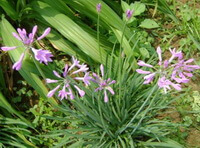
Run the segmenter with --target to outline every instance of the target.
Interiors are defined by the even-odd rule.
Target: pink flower
[[[147,67],[148,67],[152,68],[153,66],[149,64],[145,63],[145,62],[140,60],[137,64],[140,66]]]
[[[136,72],[138,72],[140,74],[146,74],[146,76],[144,76],[144,84],[148,84],[154,80],[155,75],[159,75],[160,78],[158,79],[157,83],[159,87],[164,89],[165,93],[172,87],[177,90],[181,90],[181,86],[180,83],[188,83],[189,81],[189,77],[190,79],[193,75],[191,72],[197,69],[200,69],[200,66],[198,65],[189,65],[190,62],[191,64],[194,60],[195,59],[190,59],[186,61],[184,60],[183,59],[183,55],[181,51],[176,52],[175,47],[172,51],[172,49],[169,49],[172,55],[169,60],[167,59],[162,62],[162,58],[161,54],[162,52],[160,47],[158,47],[156,51],[158,55],[159,62],[158,63],[159,66],[157,66],[153,67],[153,66],[142,61],[139,61],[138,64],[140,66],[154,68],[155,71],[154,72],[146,71],[141,69],[137,69]],[[176,58],[177,62],[175,64],[171,64],[172,60],[174,60]]]
[[[48,92],[47,96],[48,98],[52,97],[55,93],[60,87],[60,85],[59,85],[52,90]]]
[[[88,86],[90,83],[91,77],[89,76],[89,72],[87,72],[88,68],[87,69],[87,65],[81,64],[83,65],[78,64],[81,63],[76,59],[73,56],[73,63],[71,67],[70,67],[66,64],[63,71],[62,76],[57,72],[54,69],[53,73],[57,78],[59,80],[46,79],[46,82],[49,83],[54,83],[58,85],[58,86],[62,86],[62,91],[61,89],[58,93],[58,98],[59,96],[62,101],[64,98],[67,99],[69,95],[70,99],[74,99],[74,94],[72,90],[73,90],[72,88],[76,89],[81,98],[82,97],[85,95],[85,92],[78,86],[73,82],[71,82],[71,79],[77,80],[81,80],[82,81]],[[74,75],[81,72],[84,72],[85,74],[85,76],[83,77],[75,77]],[[51,97],[53,93],[54,95],[55,93],[60,87],[59,88],[55,87],[58,89],[51,90],[50,92],[51,96],[50,94]],[[77,71],[71,72],[74,68],[78,69]],[[70,78],[68,77],[73,76]]]
[[[81,97],[83,97],[85,94],[86,93],[77,86],[75,84],[74,87],[78,92]]]
[[[96,9],[99,14],[100,12],[102,7],[101,3],[99,3],[96,5]]]
[[[72,73],[73,74],[75,74],[81,72],[86,72],[89,68],[88,69],[87,65],[83,64],[79,67],[80,68]]]
[[[0,48],[4,51],[7,51],[12,50],[18,48],[15,46],[13,47],[2,47]]]
[[[62,90],[59,91],[58,98],[59,96],[62,101],[65,97],[66,100],[68,98],[68,94],[70,93],[66,92],[66,86],[64,85]]]
[[[163,77],[158,80],[158,84],[159,88],[163,88],[165,93],[166,93],[168,92],[166,91],[171,89],[170,86],[170,85],[176,89],[177,90],[181,90],[181,85],[179,84],[175,84],[173,83],[169,80],[164,77]]]
[[[109,78],[106,80],[103,79],[104,73],[104,68],[102,64],[100,65],[101,77],[99,76],[95,73],[93,73],[93,77],[94,75],[95,79],[92,79],[93,82],[99,85],[98,86],[95,90],[96,91],[94,92],[103,90],[104,92],[104,102],[108,102],[109,98],[108,100],[107,90],[113,95],[115,94],[114,90],[109,86],[113,84],[117,82],[114,80],[110,81],[112,80]]]
[[[189,78],[193,76],[193,74],[191,72],[197,69],[200,69],[200,66],[198,65],[188,65],[188,63],[190,63],[194,61],[194,59],[190,59],[186,61],[182,60],[179,60],[178,63],[177,63],[173,65],[174,67],[174,69],[171,76],[171,79],[174,80],[179,83],[188,83],[189,81],[190,80],[186,77],[190,77]]]
[[[133,14],[133,10],[128,9],[126,12],[126,16],[129,20],[131,18]]]
[[[24,28],[22,29],[18,28],[17,30],[18,34],[14,32],[12,34],[16,39],[22,42],[25,48],[25,51],[23,52],[23,56],[20,57],[24,57],[24,54],[26,50],[32,50],[35,56],[35,59],[39,61],[40,63],[45,62],[43,63],[47,64],[47,62],[51,62],[52,61],[51,58],[53,56],[50,51],[46,50],[42,50],[42,49],[37,50],[32,47],[32,45],[34,42],[34,38],[37,31],[37,26],[38,25],[34,26],[31,33],[27,34],[26,30]],[[22,65],[22,62],[23,58],[19,58],[22,59],[22,60],[17,62],[13,65],[13,69],[20,70]],[[37,38],[37,40],[41,40],[43,38],[48,35],[51,29],[49,28],[47,28],[41,36]],[[13,47],[2,47],[0,48],[4,51],[8,51],[13,50],[19,47],[15,46]]]
[[[157,52],[159,59],[160,64],[161,66],[162,58],[162,54],[161,56],[162,52],[160,46],[157,47]]]
[[[17,70],[17,71],[21,69],[22,63],[24,57],[24,53],[22,53],[19,60],[11,67],[16,70]]]
[[[51,56],[52,58],[53,56],[51,52],[47,50],[37,49],[31,48],[35,56],[35,59],[41,63],[44,62],[47,66],[48,62],[52,62]]]
[[[144,78],[145,80],[143,84],[148,84],[153,81],[154,78],[156,73],[152,73],[150,74],[145,76]]]
[[[52,28],[48,27],[41,36],[37,38],[37,40],[41,40],[42,39],[48,35],[50,33],[51,29]]]
[[[170,48],[169,49],[172,55],[170,59],[169,58],[169,63],[171,63],[171,62],[174,58],[178,57],[178,58],[180,61],[183,57],[183,55],[181,51],[177,52],[176,51],[175,47],[173,50]]]
[[[91,85],[90,84],[90,80],[91,82],[92,78],[93,77],[89,76],[89,72],[88,72],[86,73],[85,73],[84,77],[75,77],[74,79],[78,80],[82,80],[85,84],[87,86]]]
[[[141,69],[136,69],[136,73],[137,72],[140,74],[150,74],[152,72],[148,71],[145,71]]]

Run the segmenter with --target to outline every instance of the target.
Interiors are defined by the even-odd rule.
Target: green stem
[[[44,74],[42,70],[35,59],[33,55],[33,53],[31,53],[31,54],[33,58],[34,63],[36,66],[36,67],[38,70],[43,79],[46,80],[46,76]],[[50,100],[50,103],[55,107],[57,107],[57,102],[55,98],[52,98],[52,100]],[[53,87],[51,87],[47,82],[47,86],[51,89],[53,89]],[[58,100],[60,99],[56,97]]]
[[[176,2],[177,1],[173,0],[173,4],[174,8],[173,6],[174,13],[176,13]]]
[[[120,43],[119,57],[118,61],[119,59],[119,97],[121,97],[121,93],[122,89],[121,91],[122,86],[122,82],[121,78],[122,74],[122,57],[123,59],[122,54],[122,50],[123,40],[125,29],[126,29],[127,21],[126,21],[123,27],[122,35]],[[119,102],[120,104],[120,100],[119,98]]]
[[[98,45],[99,55],[100,53],[101,64],[103,62],[102,59],[102,52],[100,46],[100,36],[99,38],[100,31],[100,27],[99,29],[100,23],[100,13],[98,13],[97,26],[97,35]]]
[[[36,67],[38,70],[43,79],[46,80],[46,76],[44,74],[42,70],[38,64],[34,57],[33,56],[34,65],[35,63]],[[53,88],[47,83],[48,87],[51,89]]]

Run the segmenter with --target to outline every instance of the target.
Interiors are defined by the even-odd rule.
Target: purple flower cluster
[[[62,77],[58,72],[54,71],[53,70],[53,74],[58,78],[57,80],[47,79],[46,78],[46,83],[56,83],[57,85],[55,88],[50,91],[49,92],[47,95],[48,97],[52,97],[56,92],[58,90],[58,96],[62,101],[65,97],[66,100],[69,96],[70,99],[74,99],[75,97],[74,92],[73,94],[73,89],[77,90],[80,97],[83,97],[85,94],[86,93],[71,81],[72,79],[75,81],[83,81],[83,83],[87,86],[89,86],[91,84],[91,80],[92,81],[97,84],[98,84],[99,87],[94,91],[97,91],[104,90],[104,101],[107,102],[108,102],[108,96],[106,90],[109,90],[114,96],[114,92],[113,89],[108,85],[110,85],[116,82],[115,81],[111,81],[111,79],[104,80],[95,73],[93,73],[94,78],[89,75],[88,69],[87,65],[83,64],[81,66],[80,61],[79,61],[73,57],[72,56],[73,64],[69,67],[66,63],[64,70],[62,74]],[[104,75],[104,69],[102,64],[100,67],[102,78]],[[84,76],[82,77],[79,76],[80,73],[84,73]],[[58,89],[62,88],[61,90]]]
[[[200,66],[198,65],[191,65],[190,62],[191,64],[194,60],[195,59],[190,59],[186,61],[183,58],[183,53],[180,51],[176,51],[176,49],[169,49],[171,54],[171,56],[168,60],[162,61],[162,56],[161,54],[162,52],[160,47],[157,48],[158,60],[159,58],[158,66],[153,66],[144,62],[145,61],[139,61],[138,64],[139,66],[152,68],[154,69],[153,73],[152,71],[147,71],[140,69],[135,70],[140,74],[144,74],[147,76],[144,76],[144,84],[148,84],[152,82],[155,76],[157,75],[159,76],[157,84],[158,84],[159,88],[163,88],[165,93],[167,93],[167,90],[170,90],[171,88],[172,87],[177,90],[181,90],[181,83],[188,83],[190,78],[193,76],[192,71],[199,69],[200,69]]]
[[[31,33],[27,34],[26,30],[18,28],[17,30],[18,34],[14,32],[12,33],[14,37],[23,43],[25,49],[23,53],[21,55],[19,60],[14,64],[12,68],[16,70],[20,70],[22,65],[22,62],[24,58],[25,54],[28,50],[30,50],[32,51],[34,55],[36,60],[37,60],[41,63],[44,62],[47,66],[48,62],[52,62],[51,56],[52,58],[53,56],[51,52],[47,50],[37,49],[33,48],[32,46],[35,41],[34,40],[35,35],[37,31],[38,26],[34,26]],[[41,36],[36,39],[36,41],[38,41],[42,39],[49,34],[49,33],[51,29],[49,28],[47,28]],[[0,48],[4,51],[8,51],[13,50],[19,47],[20,46],[16,46],[12,47],[2,47]]]
[[[62,77],[57,71],[53,71],[53,73],[58,79],[59,80],[46,79],[46,83],[54,83],[58,84],[53,90],[49,91],[50,92],[46,95],[49,97],[52,97],[59,88],[61,87],[63,88],[59,91],[58,96],[59,97],[60,97],[62,101],[64,98],[67,99],[69,95],[70,99],[74,99],[74,95],[72,89],[75,88],[78,92],[81,97],[83,97],[85,94],[86,93],[77,86],[78,85],[73,85],[69,77],[72,79],[77,80],[82,80],[86,85],[90,84],[89,80],[92,78],[88,75],[87,71],[89,68],[84,64],[80,65],[78,60],[73,57],[72,56],[73,62],[73,63],[69,68],[68,64],[66,64],[64,70],[62,74]],[[77,77],[74,75],[80,72],[84,72],[85,74],[85,76],[83,77]],[[74,72],[73,70],[76,68],[76,69]]]
[[[104,92],[104,101],[108,103],[108,97],[107,92],[106,90],[110,91],[113,96],[114,92],[110,85],[116,82],[111,80],[109,77],[107,80],[103,80],[104,74],[104,70],[103,65],[100,66],[101,72],[102,77],[98,76],[97,74],[93,73],[94,79],[91,75],[90,77],[90,72],[88,72],[89,68],[84,64],[80,64],[80,61],[79,61],[73,57],[72,56],[73,63],[70,67],[66,64],[63,72],[61,76],[57,71],[53,71],[53,73],[57,78],[57,80],[47,79],[46,78],[46,83],[56,83],[57,85],[55,88],[48,92],[47,97],[51,97],[55,94],[57,90],[59,90],[58,95],[58,96],[61,100],[69,98],[74,100],[75,96],[73,90],[76,90],[81,97],[85,96],[85,92],[77,86],[75,82],[77,81],[81,81],[86,85],[84,86],[88,86],[92,83],[90,82],[92,81],[98,85],[98,88],[94,91],[98,91],[103,90]],[[23,43],[23,47],[25,48],[24,52],[21,54],[19,60],[15,63],[14,63],[12,68],[16,70],[20,70],[21,69],[23,60],[25,56],[26,52],[30,51],[36,60],[47,65],[49,63],[47,62],[52,62],[52,58],[53,56],[51,52],[47,50],[33,48],[33,44],[34,42],[42,39],[49,34],[49,33],[51,29],[47,28],[42,35],[35,40],[34,39],[38,27],[34,26],[31,33],[27,34],[26,30],[18,28],[17,30],[18,34],[14,32],[12,33],[14,37]],[[2,47],[0,48],[4,51],[8,51],[13,50],[19,47],[20,46],[15,46],[13,47]],[[101,10],[101,6],[100,2],[97,6],[97,11],[100,12]],[[79,76],[84,74],[83,78]]]
[[[96,10],[99,14],[100,12],[102,7],[101,3],[98,3],[96,6]]]
[[[95,73],[93,73],[94,80],[93,78],[92,81],[98,84],[98,88],[95,89],[95,93],[96,91],[100,91],[103,90],[104,92],[104,102],[108,102],[109,98],[108,100],[107,89],[113,96],[115,93],[111,87],[109,86],[112,84],[116,83],[116,81],[114,80],[112,80],[109,78],[106,80],[103,79],[104,75],[104,68],[102,64],[101,63],[100,69],[101,73],[101,77],[99,76]]]

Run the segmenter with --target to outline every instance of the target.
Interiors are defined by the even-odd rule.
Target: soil
[[[166,117],[171,119],[173,123],[180,123],[182,120],[180,114],[176,109],[177,108],[169,108],[171,109],[167,109],[165,110],[157,116],[158,119],[162,119],[166,118]]]
[[[192,128],[191,130],[190,128],[189,136],[188,136],[186,141],[187,141],[188,148],[200,148],[200,131],[196,129]]]

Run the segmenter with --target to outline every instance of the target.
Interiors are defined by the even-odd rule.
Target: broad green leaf
[[[8,21],[4,18],[2,18],[1,25],[0,23],[2,36],[4,44],[4,45],[12,47],[13,46],[20,46],[16,49],[8,52],[10,57],[11,57],[12,61],[15,62],[19,60],[20,56],[24,50],[23,45],[23,44],[12,36],[12,32],[16,32],[15,30]],[[21,70],[19,72],[24,78],[43,98],[47,98],[51,103],[56,104],[58,103],[52,98],[50,98],[50,99],[46,97],[47,92],[48,93],[47,89],[43,83],[38,76],[32,73],[27,70],[30,67],[26,67],[26,68],[22,66]],[[26,56],[23,62],[26,62],[26,58],[28,58],[28,56]],[[34,66],[32,67],[35,67],[33,63],[30,64]]]
[[[122,34],[125,23],[107,4],[103,2],[101,2],[102,6],[102,9],[100,15],[100,19],[101,19],[100,23],[103,27],[109,31],[111,30],[114,32],[117,38],[119,43],[121,42],[121,34]],[[95,21],[97,21],[97,16],[96,5],[100,2],[97,0],[77,0],[73,0],[69,1],[67,0],[63,0],[69,5],[74,8],[82,14],[86,15]],[[134,55],[134,54],[131,49],[131,45],[125,46],[128,44],[124,43],[123,42],[124,50],[124,51],[127,56]],[[124,42],[129,39],[132,35],[132,32],[127,26],[124,33]],[[134,40],[135,39],[131,40],[131,43],[134,44]],[[116,30],[113,31],[113,28],[114,29]]]
[[[130,6],[124,1],[122,1],[121,4],[123,11],[126,12],[129,8],[130,10]]]
[[[135,2],[135,3],[130,5],[131,10],[133,10],[133,16],[137,16],[144,12],[146,8],[145,9],[145,4],[139,2]]]
[[[56,3],[56,4],[51,0],[42,0],[49,5],[54,9],[55,9],[59,12],[64,14],[70,18],[79,25],[82,29],[88,33],[96,40],[97,36],[97,31],[96,31],[87,25],[83,22],[79,18],[75,16],[75,14],[63,1],[59,0]],[[110,43],[104,35],[100,34],[100,42],[101,46],[103,46],[107,51],[112,50],[112,48],[113,44]],[[39,16],[37,15],[39,22],[40,20],[43,24],[45,20]],[[83,56],[85,56],[84,54]]]
[[[58,12],[58,11],[54,9],[50,6],[40,1],[36,1],[34,4],[34,8],[41,16],[44,19],[56,29],[65,37],[75,44],[86,54],[96,61],[101,62],[101,57],[104,64],[106,63],[106,58],[107,54],[103,48],[102,47],[99,52],[98,48],[98,44],[96,40],[86,32],[78,25],[71,19],[67,16]],[[101,51],[102,58],[101,56],[100,56],[100,51]]]
[[[31,125],[29,121],[25,119],[22,115],[15,110],[8,102],[1,92],[0,93],[0,106],[5,109],[8,110],[6,111],[12,114],[14,114],[20,118],[25,122],[30,125]]]
[[[140,26],[141,28],[152,29],[157,28],[160,26],[153,20],[149,19],[145,19],[145,20],[141,22]]]
[[[127,39],[124,37],[123,39],[122,46],[124,49],[124,53],[128,56],[129,56],[136,55],[132,52],[131,47]],[[120,41],[122,37],[122,32],[119,30],[112,28],[112,30],[115,34],[118,40]]]
[[[150,56],[148,50],[145,48],[143,47],[139,49],[140,53],[141,53],[142,57],[147,58],[151,57]]]
[[[8,0],[0,0],[0,5],[4,10],[9,17],[10,17],[14,20],[16,20],[18,18],[18,14],[17,13],[13,7],[9,2]]]

